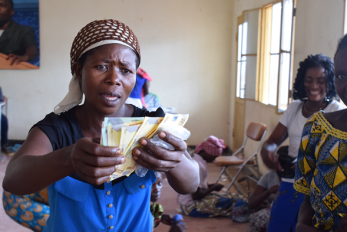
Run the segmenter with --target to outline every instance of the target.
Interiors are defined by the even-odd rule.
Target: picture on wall
[[[0,0],[0,69],[39,69],[40,64],[39,25],[39,0]]]

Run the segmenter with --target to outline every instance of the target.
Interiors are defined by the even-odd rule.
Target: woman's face
[[[130,94],[136,82],[136,60],[137,58],[134,52],[129,48],[123,45],[117,44],[108,44],[96,48],[90,51],[90,52],[87,56],[82,69],[77,69],[77,76],[81,84],[83,93],[85,94],[85,105],[88,105],[107,115],[112,114],[120,109]]]
[[[155,183],[152,185],[151,194],[151,202],[156,202],[160,197],[162,185],[162,179],[160,174],[160,178],[157,174],[157,179]]]
[[[335,69],[335,87],[338,94],[341,99],[344,103],[345,104],[347,104],[347,49],[343,49],[338,51],[335,57],[334,63]]]
[[[327,80],[327,78],[325,73],[325,69],[322,67],[313,67],[315,68],[311,68],[307,69],[305,74],[304,81],[305,91],[307,96],[310,101],[323,101],[326,96],[327,84],[326,86]]]

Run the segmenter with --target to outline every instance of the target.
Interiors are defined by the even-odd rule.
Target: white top
[[[277,174],[274,170],[270,170],[261,177],[257,183],[257,185],[259,185],[263,187],[268,190],[269,189],[273,186],[278,185],[279,187],[280,183],[279,178]],[[269,205],[270,204],[275,200],[276,196],[276,194],[270,194],[268,198],[267,197]]]
[[[281,117],[279,122],[283,125],[287,127],[289,142],[288,155],[292,157],[297,157],[299,149],[302,133],[303,128],[308,118],[304,117],[302,114],[302,108],[304,101],[299,100],[295,100],[289,104],[287,109]],[[342,104],[334,100],[324,109],[324,112],[331,112],[340,110],[346,108]],[[282,181],[291,182],[293,183],[293,179],[286,179],[282,178]]]

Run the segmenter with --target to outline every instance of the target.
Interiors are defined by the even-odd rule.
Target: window
[[[246,99],[251,99],[259,101],[265,104],[272,105],[277,107],[277,112],[281,112],[285,111],[289,102],[292,74],[292,57],[294,14],[295,0],[281,0],[267,5],[260,9],[245,11],[238,19],[238,31],[237,42],[238,40],[236,91],[236,97]]]
[[[283,0],[264,6],[262,9],[262,22],[260,62],[259,91],[258,99],[261,103],[277,106],[277,112],[281,112],[285,111],[289,102],[289,91],[291,87],[292,67],[293,21],[294,0]]]
[[[257,87],[258,65],[258,47],[259,23],[260,9],[244,11],[242,16],[238,17],[238,35],[237,44],[238,48],[237,59],[237,67],[236,90],[236,95],[238,98],[255,100],[256,98]]]

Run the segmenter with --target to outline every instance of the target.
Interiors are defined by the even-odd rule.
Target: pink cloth
[[[207,168],[207,164],[205,160],[199,155],[198,154],[194,154],[193,159],[197,162],[199,166],[199,170],[200,182],[199,188],[204,189],[208,189],[207,176],[208,175]],[[184,195],[179,194],[178,197],[178,201],[181,205],[188,206],[194,203],[196,201],[194,200],[193,199],[192,194],[188,194]]]
[[[213,136],[209,136],[205,141],[201,143],[196,146],[195,153],[198,153],[203,150],[207,153],[214,156],[219,156],[221,155],[223,150],[226,146],[225,144],[224,146],[224,140],[222,139],[218,139],[217,137]]]

